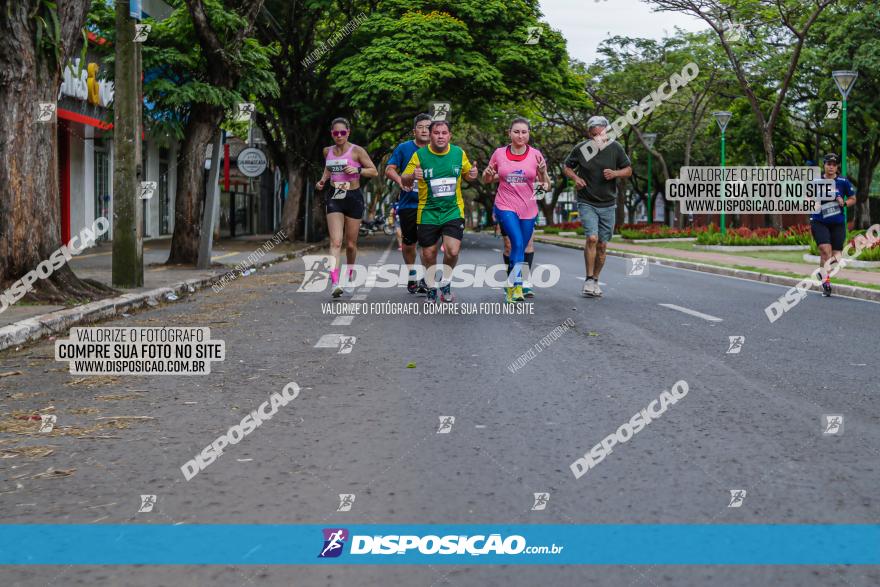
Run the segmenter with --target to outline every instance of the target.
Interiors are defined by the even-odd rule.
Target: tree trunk
[[[696,133],[695,126],[690,129],[685,142],[684,157],[682,167],[686,167],[690,166],[691,155]],[[680,201],[676,205],[678,217],[676,225],[680,229],[686,228],[688,215],[683,212],[683,207]]]
[[[617,197],[615,217],[615,223],[618,227],[623,224],[625,219],[626,199],[625,191],[627,182],[627,179],[616,179],[617,187]]]
[[[0,100],[4,106],[0,112],[0,284],[7,286],[33,269],[61,246],[60,206],[57,134],[59,130],[57,122],[37,123],[38,102],[56,104],[61,80],[61,66],[36,47],[36,20],[28,15],[40,11],[40,1],[6,2],[0,17]],[[68,265],[64,265],[52,273],[50,277],[36,281],[28,298],[64,303],[72,298],[91,298],[115,291],[96,282],[79,280]],[[73,0],[61,4],[57,14],[62,26],[60,54],[63,64],[69,57],[84,22],[89,0]]]
[[[548,225],[553,224],[553,214],[555,206],[552,202],[548,202],[540,201],[539,205]],[[491,217],[491,213],[489,216]]]
[[[285,202],[282,210],[281,227],[289,236],[289,240],[293,241],[296,237],[304,189],[304,171],[302,166],[297,164],[289,160],[287,169],[288,189],[288,196]],[[319,192],[315,191],[314,198],[316,201],[320,196]]]
[[[206,191],[204,167],[207,144],[213,140],[224,115],[224,107],[205,103],[193,103],[187,124],[184,141],[178,156],[178,173],[175,206],[175,222],[170,254],[166,264],[197,264],[202,210],[205,201]],[[208,84],[233,92],[242,77],[242,64],[239,59],[242,45],[251,33],[257,16],[263,5],[263,0],[252,0],[239,14],[246,24],[233,35],[222,37],[212,26],[203,0],[186,0],[197,42],[201,46]]]
[[[204,171],[207,145],[213,138],[222,119],[222,110],[218,107],[201,104],[194,104],[186,127],[184,141],[179,150],[177,167],[178,171],[175,201],[175,218],[170,255],[165,264],[196,264],[198,259],[199,240],[202,210],[205,199],[205,175]]]
[[[322,240],[328,236],[329,232],[326,220],[326,210],[323,197],[321,197],[316,193],[312,199],[311,216],[311,233],[313,241]],[[327,194],[326,188],[324,194]]]
[[[859,165],[857,199],[856,204],[854,205],[852,218],[854,229],[867,229],[870,225],[870,206],[869,197],[873,174],[875,168],[877,164],[876,160],[872,166],[871,161],[867,160],[859,160]]]
[[[766,126],[762,130],[762,136],[766,159],[766,165],[770,167],[775,166],[775,148],[772,135],[773,129]],[[770,215],[770,222],[772,226],[778,230],[782,230],[782,220],[781,215],[777,214]],[[755,216],[753,215],[745,215],[748,216]]]
[[[550,176],[551,180],[551,198],[549,203],[544,200],[539,201],[539,204],[545,217],[547,224],[549,225],[554,223],[554,212],[558,203],[559,198],[563,192],[567,189],[567,179],[561,171],[562,167],[557,165],[557,171]],[[567,221],[567,218],[563,218],[562,222]]]

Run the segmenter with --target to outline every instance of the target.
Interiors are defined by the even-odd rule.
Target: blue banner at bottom
[[[0,565],[198,565],[435,564],[677,565],[880,565],[880,525],[425,525],[60,525],[4,525],[0,525]]]

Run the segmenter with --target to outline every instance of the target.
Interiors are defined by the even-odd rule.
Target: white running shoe
[[[599,285],[598,280],[594,280],[593,295],[596,297],[602,297],[603,293]]]
[[[595,297],[595,290],[599,287],[595,280],[590,279],[586,279],[582,291],[582,295],[586,297]]]

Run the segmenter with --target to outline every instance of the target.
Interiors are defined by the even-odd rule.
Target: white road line
[[[376,280],[379,269],[378,266],[372,265],[368,269],[368,273],[365,282],[365,287],[360,290],[362,291],[367,291],[376,285]],[[382,261],[380,258],[380,264]]]
[[[743,281],[761,285],[770,286],[788,290],[795,286],[784,285],[740,277],[709,272],[673,266],[664,264],[664,261],[670,261],[667,259],[658,259],[651,264],[667,269],[691,272],[700,274],[704,276],[725,278]],[[880,301],[852,297],[839,293],[835,293],[835,296],[849,300],[866,302],[880,304]],[[815,290],[808,290],[807,294],[815,294],[821,296],[822,292]],[[625,260],[625,257],[618,257],[615,255],[610,255]]]
[[[333,321],[330,325],[337,326],[348,326],[352,323],[354,316],[350,315],[338,315]]]
[[[342,334],[324,334],[320,338],[314,346],[314,348],[337,348],[337,354],[347,354],[351,353],[356,342],[356,337]]]
[[[367,296],[364,294],[357,294],[352,297],[352,301],[361,301],[366,300]]]
[[[719,322],[723,321],[723,319],[693,310],[686,308],[673,304],[669,304],[659,303],[660,306],[679,311],[683,313],[703,319],[712,322]]]
[[[338,346],[340,338],[346,336],[342,334],[326,334],[321,336],[314,346],[314,348],[334,348]]]
[[[501,253],[502,251],[503,250],[496,248],[491,249],[495,252]]]
[[[395,241],[393,239],[380,257],[378,263],[383,265],[386,261],[391,251],[391,247],[392,247]]]

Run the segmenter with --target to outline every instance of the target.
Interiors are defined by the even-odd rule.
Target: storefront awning
[[[105,122],[96,118],[61,108],[57,108],[57,118],[77,122],[103,130],[109,130],[113,128],[113,124]]]

